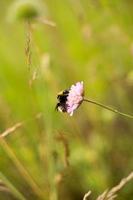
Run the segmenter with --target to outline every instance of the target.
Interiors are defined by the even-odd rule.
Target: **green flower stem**
[[[115,109],[109,106],[107,106],[98,102],[88,99],[84,99],[82,100],[96,105],[108,110],[118,114],[126,117],[131,118],[133,119],[133,116],[128,114],[126,114],[117,110],[118,109]]]

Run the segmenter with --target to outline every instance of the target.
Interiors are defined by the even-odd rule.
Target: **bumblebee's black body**
[[[69,93],[69,90],[64,90],[63,92],[59,93],[57,97],[58,101],[58,102],[55,109],[58,111],[58,110],[62,112],[66,112],[66,105],[67,97]]]

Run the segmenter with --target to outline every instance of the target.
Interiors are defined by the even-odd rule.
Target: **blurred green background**
[[[85,96],[111,106],[129,114],[133,114],[133,1],[129,0],[63,0],[25,1],[0,0],[0,7],[0,129],[1,133],[18,122],[24,122],[20,128],[0,140],[0,200],[14,200],[18,199],[27,200],[42,200],[81,200],[87,191],[91,189],[92,193],[90,200],[94,199],[106,189],[116,185],[123,177],[128,175],[132,169],[133,165],[133,123],[132,119],[128,119],[117,115],[89,103],[85,103],[75,112],[73,117],[59,113],[54,110],[57,101],[56,97],[58,92],[69,87],[74,83],[78,81],[84,81],[85,89]],[[133,200],[133,190],[132,183],[128,183],[120,193],[118,199],[121,200]]]

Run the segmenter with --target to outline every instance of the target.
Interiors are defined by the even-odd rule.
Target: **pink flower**
[[[66,112],[72,116],[74,111],[80,106],[83,101],[88,102],[92,104],[96,105],[113,112],[126,117],[131,118],[133,119],[133,115],[130,115],[119,111],[115,109],[93,100],[88,99],[84,98],[84,89],[83,82],[77,82],[76,84],[71,86],[70,89],[65,90],[61,92],[57,95],[57,99],[58,101],[55,108],[58,111],[62,112]]]
[[[72,85],[69,91],[69,93],[67,97],[66,106],[66,112],[70,114],[70,116],[72,116],[74,111],[79,107],[83,100],[84,96],[84,89],[83,82],[78,82],[74,85]]]

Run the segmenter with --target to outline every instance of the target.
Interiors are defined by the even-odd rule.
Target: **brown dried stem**
[[[60,133],[58,137],[57,138],[61,143],[62,141],[62,143],[64,147],[64,154],[65,152],[64,159],[65,167],[68,167],[69,165],[69,154],[70,156],[69,145],[67,139],[64,135]]]
[[[27,31],[26,35],[26,39],[25,52],[27,63],[28,69],[30,72],[31,68],[31,26],[30,21],[27,21],[26,24],[26,31]]]
[[[117,192],[119,192],[127,183],[133,179],[133,172],[131,172],[127,177],[122,179],[119,184],[112,188],[112,189],[104,191],[102,194],[98,196],[96,200],[114,200],[117,196],[118,195]],[[90,190],[89,192],[85,194],[83,200],[87,200],[87,196],[88,198],[91,193]]]

